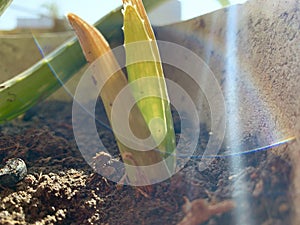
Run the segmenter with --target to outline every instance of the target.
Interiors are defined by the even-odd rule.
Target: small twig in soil
[[[197,199],[191,202],[189,200],[187,197],[184,197],[185,203],[183,206],[183,210],[186,215],[185,216],[182,220],[182,221],[177,224],[180,225],[197,225],[202,223],[206,221],[211,217],[218,214],[221,214],[230,210],[234,208],[235,206],[234,202],[230,200],[226,200],[215,204],[211,204],[209,203],[204,199]]]

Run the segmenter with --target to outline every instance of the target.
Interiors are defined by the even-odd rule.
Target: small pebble
[[[7,160],[5,165],[4,167],[0,169],[0,185],[4,187],[13,187],[27,175],[27,168],[25,163],[22,159],[18,158],[12,158],[8,160]]]

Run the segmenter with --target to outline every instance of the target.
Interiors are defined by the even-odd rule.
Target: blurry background
[[[35,27],[41,27],[48,28],[54,25],[53,18],[57,18],[64,19],[64,17],[69,11],[77,14],[88,22],[93,23],[114,9],[121,5],[121,1],[119,0],[110,1],[100,0],[90,0],[86,1],[80,0],[75,2],[71,0],[66,0],[62,1],[58,0],[14,0],[11,5],[0,18],[0,30],[9,30],[17,28],[22,28],[30,26]],[[181,19],[183,20],[201,15],[215,10],[222,7],[218,0],[171,0],[165,4],[169,4],[169,7],[164,6],[160,9],[150,15],[154,24],[169,23]],[[245,0],[230,0],[230,4],[245,2]]]
[[[1,57],[0,64],[0,84],[25,70],[42,58],[42,53],[46,54],[51,52],[74,35],[66,19],[65,15],[69,12],[75,13],[88,22],[92,24],[107,14],[121,5],[121,0],[108,1],[102,0],[90,0],[86,1],[80,0],[75,2],[70,0],[59,1],[61,0],[14,0],[7,10],[0,16],[0,55],[6,57]],[[221,8],[222,6],[218,0],[170,0],[149,14],[151,22],[155,25],[160,25],[172,23],[177,21],[189,19]],[[229,0],[230,4],[245,2],[245,0]]]

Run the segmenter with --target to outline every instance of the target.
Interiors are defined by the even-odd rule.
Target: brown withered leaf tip
[[[84,54],[86,58],[87,61],[91,63],[99,57],[103,55],[107,52],[111,50],[108,43],[101,33],[94,27],[86,22],[81,18],[73,13],[70,13],[67,15],[69,22],[73,28],[78,38]]]

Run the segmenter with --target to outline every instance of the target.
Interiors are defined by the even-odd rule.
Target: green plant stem
[[[124,43],[126,55],[126,67],[128,74],[128,81],[131,86],[131,90],[139,108],[147,124],[152,136],[156,143],[162,155],[169,160],[167,163],[170,171],[174,171],[176,164],[176,157],[174,154],[176,146],[175,143],[175,137],[171,112],[169,103],[167,90],[157,45],[155,40],[156,40],[146,13],[143,13],[141,1],[132,1],[133,5],[127,4],[124,8]]]

